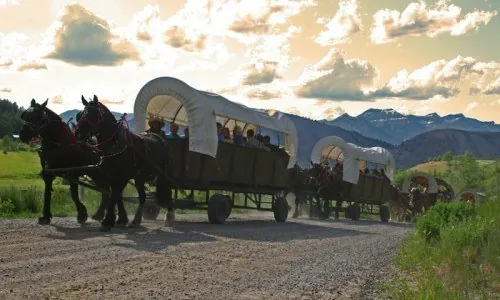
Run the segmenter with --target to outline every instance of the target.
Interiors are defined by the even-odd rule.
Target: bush
[[[447,226],[470,219],[474,214],[474,208],[471,203],[463,202],[449,203],[439,202],[428,210],[427,214],[423,216],[418,220],[415,228],[417,233],[427,238],[427,240],[436,239],[440,239],[440,231]]]
[[[0,217],[10,217],[14,215],[16,211],[16,207],[15,206],[10,199],[6,198],[7,199],[0,198]]]

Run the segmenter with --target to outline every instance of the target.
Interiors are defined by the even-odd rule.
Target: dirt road
[[[0,299],[266,299],[373,299],[377,280],[381,281],[399,242],[411,231],[408,225],[370,221],[331,220],[321,221],[289,219],[286,223],[277,224],[271,216],[239,215],[232,217],[223,225],[210,225],[205,215],[177,215],[178,222],[174,228],[165,228],[162,221],[145,222],[142,230],[116,229],[109,233],[100,233],[98,222],[89,222],[85,227],[78,226],[74,218],[54,218],[51,226],[39,226],[33,219],[15,220],[0,220]]]

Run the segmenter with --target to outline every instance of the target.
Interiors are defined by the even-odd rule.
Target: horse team
[[[50,224],[52,216],[50,206],[53,181],[57,175],[70,180],[71,196],[77,210],[77,219],[79,223],[85,223],[88,217],[86,208],[79,199],[78,190],[78,177],[87,175],[102,194],[101,204],[92,218],[101,222],[101,230],[108,231],[115,226],[124,226],[135,227],[141,224],[146,195],[145,186],[146,182],[156,179],[157,205],[167,208],[166,225],[172,225],[175,219],[171,189],[171,180],[168,180],[167,172],[169,162],[167,145],[163,139],[152,133],[135,134],[127,128],[122,120],[117,120],[107,107],[100,103],[96,96],[89,102],[82,96],[84,110],[78,113],[76,132],[70,130],[69,125],[47,107],[48,100],[40,104],[33,99],[29,108],[21,115],[24,125],[20,133],[21,142],[28,143],[38,139],[42,143],[39,152],[43,180],[45,184],[43,212],[38,224]],[[139,196],[139,204],[133,220],[130,224],[122,200],[123,190],[132,178]],[[89,142],[90,136],[97,136],[97,145]],[[49,170],[61,169],[65,171],[54,173]],[[118,218],[116,221],[115,210],[118,206]],[[81,168],[90,165],[97,166],[93,168]]]

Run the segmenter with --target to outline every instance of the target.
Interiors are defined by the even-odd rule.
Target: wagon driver
[[[162,129],[165,125],[165,121],[161,118],[157,116],[152,116],[154,117],[151,117],[148,123],[148,124],[150,127],[146,132],[150,133],[154,133],[165,139],[167,138],[166,135],[165,131]]]

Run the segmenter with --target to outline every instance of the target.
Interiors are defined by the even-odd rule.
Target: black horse
[[[338,219],[339,217],[339,212],[342,206],[343,192],[346,187],[346,183],[342,180],[342,174],[337,170],[330,167],[326,165],[320,164],[316,164],[311,162],[312,168],[309,170],[310,174],[314,181],[314,184],[317,189],[317,193],[319,197],[323,199],[324,208],[322,209],[326,212],[329,208],[328,205],[328,201],[332,200],[336,200],[337,206],[335,212],[335,218]]]
[[[52,216],[50,204],[52,191],[52,185],[56,175],[46,172],[46,168],[70,168],[87,165],[95,164],[99,161],[97,155],[93,149],[85,144],[77,144],[75,138],[74,134],[66,123],[55,113],[46,107],[48,100],[41,104],[39,104],[33,99],[29,108],[21,114],[21,118],[25,123],[20,132],[20,140],[25,143],[30,143],[33,139],[37,139],[41,140],[41,147],[38,151],[42,168],[41,174],[45,184],[43,215],[39,219],[39,224],[45,225],[50,224]],[[79,223],[85,223],[88,217],[86,208],[79,199],[78,194],[78,185],[76,181],[80,176],[87,175],[91,178],[101,191],[109,191],[109,186],[106,182],[100,171],[87,171],[73,171],[58,175],[64,178],[69,179],[71,196],[78,212],[77,219]],[[101,204],[97,212],[92,217],[93,219],[100,220],[104,217],[105,208],[109,200],[109,196],[103,193]],[[119,207],[121,216],[125,210],[122,202]]]
[[[97,137],[99,148],[105,155],[104,165],[111,187],[111,197],[105,218],[102,223],[102,231],[109,231],[115,224],[114,206],[122,199],[122,193],[130,179],[134,179],[139,196],[139,205],[131,226],[138,226],[142,220],[143,209],[146,197],[145,188],[145,183],[154,178],[158,178],[156,190],[158,205],[167,207],[168,211],[166,218],[167,225],[171,225],[175,219],[170,184],[166,177],[168,164],[167,144],[162,138],[155,134],[150,133],[138,135],[130,131],[121,120],[117,121],[109,109],[99,102],[95,94],[93,100],[88,102],[82,95],[82,102],[85,107],[79,116],[76,133],[77,140],[85,140],[94,133]]]
[[[290,178],[292,190],[295,195],[295,206],[294,213],[292,217],[296,218],[301,215],[301,211],[300,206],[307,203],[307,193],[314,190],[313,182],[308,169],[304,169],[296,164],[291,171]]]

